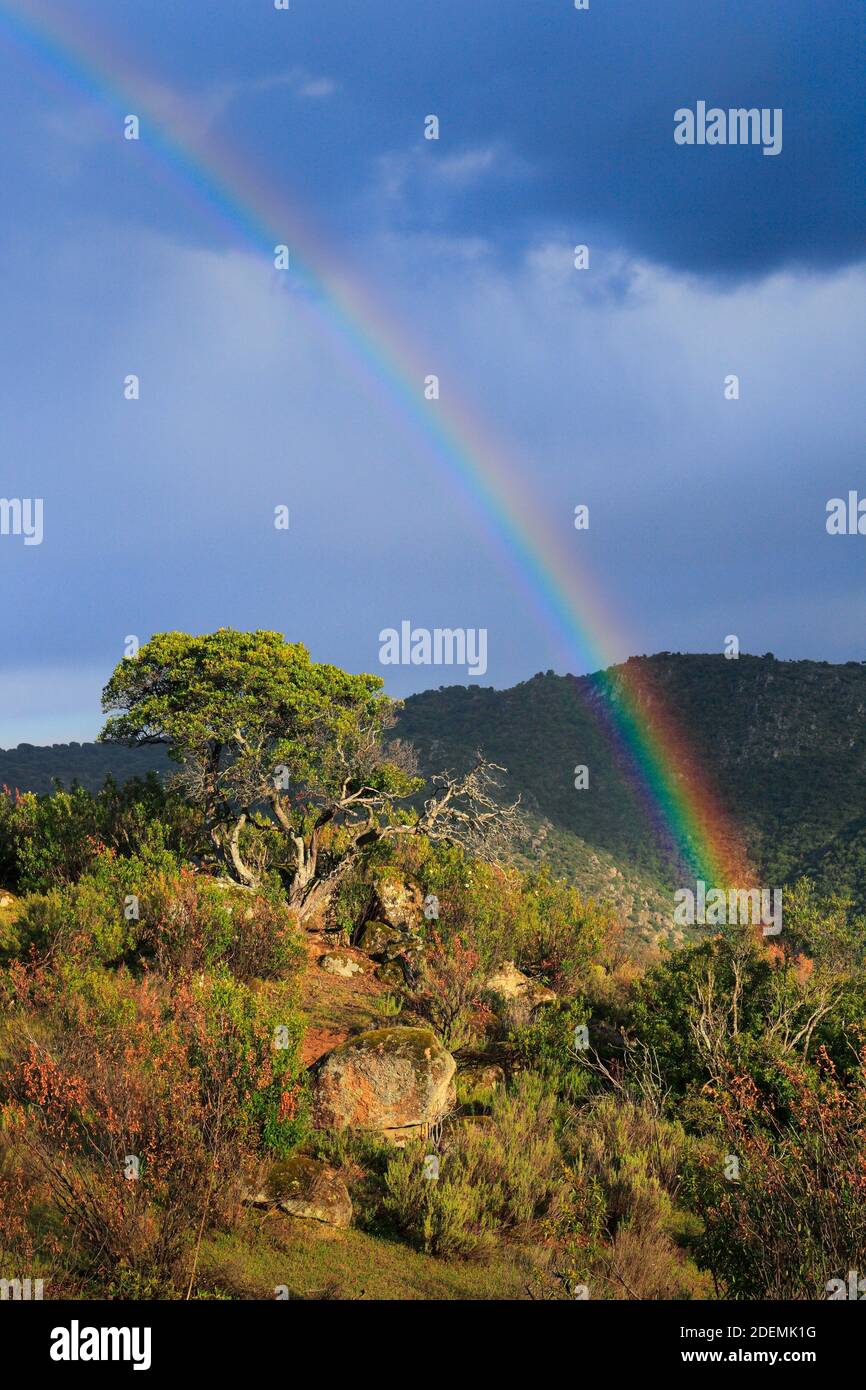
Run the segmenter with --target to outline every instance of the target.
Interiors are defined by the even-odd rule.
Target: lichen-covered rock
[[[373,957],[383,959],[398,948],[403,939],[403,935],[398,928],[392,927],[380,921],[368,921],[363,928],[357,943],[359,949]]]
[[[260,1191],[247,1198],[252,1204],[261,1207],[277,1207],[286,1214],[302,1219],[314,1220],[337,1227],[348,1227],[352,1218],[352,1204],[346,1185],[336,1171],[321,1161],[302,1155],[295,1155],[273,1164]]]
[[[402,966],[398,960],[391,960],[378,966],[376,973],[377,978],[384,983],[399,989],[405,989],[407,985],[406,975]]]
[[[343,978],[351,978],[356,975],[363,973],[363,966],[352,957],[335,954],[324,954],[319,959],[319,966],[328,973]]]
[[[429,1028],[392,1027],[368,1031],[346,1041],[319,1060],[313,1072],[313,1123],[318,1128],[352,1128],[382,1132],[422,1128],[439,1120],[453,1104],[455,1060]]]
[[[411,932],[419,931],[423,924],[423,908],[424,896],[420,887],[411,881],[386,874],[381,874],[376,883],[375,893],[379,910],[377,915],[389,926]]]
[[[513,1026],[523,1026],[538,1008],[555,1003],[558,997],[554,991],[529,978],[518,969],[513,961],[505,961],[497,967],[484,983],[486,991],[497,997],[507,1020]]]

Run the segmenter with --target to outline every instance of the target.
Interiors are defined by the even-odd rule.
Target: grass
[[[200,1268],[202,1282],[241,1299],[275,1299],[277,1288],[286,1288],[290,1299],[437,1300],[523,1300],[533,1272],[526,1255],[514,1247],[505,1248],[486,1264],[447,1263],[416,1252],[400,1242],[380,1238],[352,1228],[340,1230],[273,1213],[252,1216],[239,1232],[213,1234],[203,1247]]]

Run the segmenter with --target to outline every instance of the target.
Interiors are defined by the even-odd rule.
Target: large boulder
[[[352,1218],[352,1204],[346,1185],[336,1171],[321,1161],[302,1155],[295,1155],[273,1164],[260,1190],[249,1197],[251,1204],[264,1208],[276,1207],[287,1214],[298,1218],[313,1220],[337,1227],[348,1227]]]
[[[375,884],[375,894],[378,918],[387,925],[410,933],[420,931],[424,921],[423,912],[424,896],[420,887],[411,881],[382,873]]]
[[[453,1105],[455,1060],[429,1028],[392,1027],[374,1030],[352,1037],[319,1060],[313,1071],[313,1121],[316,1128],[357,1129],[383,1132],[405,1139],[414,1131],[421,1135]]]
[[[404,940],[403,934],[399,929],[378,921],[372,920],[365,923],[357,942],[358,948],[375,959],[384,960],[398,952]]]
[[[555,1003],[557,999],[556,993],[523,974],[512,961],[503,961],[485,981],[484,989],[498,1000],[502,1012],[509,1023],[516,1027],[524,1026],[538,1008]]]

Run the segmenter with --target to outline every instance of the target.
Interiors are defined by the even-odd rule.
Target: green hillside
[[[769,655],[726,660],[723,656],[664,654],[630,659],[642,667],[640,686],[667,707],[701,761],[708,781],[739,826],[753,859],[768,884],[783,883],[807,871],[829,890],[850,888],[866,904],[866,663],[780,662]],[[406,700],[396,732],[415,745],[424,771],[465,768],[478,748],[508,769],[505,792],[520,798],[530,831],[519,853],[524,863],[544,858],[559,873],[593,892],[614,893],[633,921],[669,921],[669,890],[679,876],[632,776],[628,760],[609,735],[611,705],[616,699],[618,667],[604,677],[540,674],[508,690],[456,686],[427,691]],[[73,744],[0,750],[0,784],[45,794],[57,779],[96,790],[109,774],[118,781],[171,767],[164,748],[127,749],[109,744]],[[573,776],[579,764],[589,768],[589,788],[576,791]]]
[[[0,1266],[42,1280],[50,1297],[82,1300],[235,1299],[817,1300],[847,1287],[866,1256],[866,918],[802,881],[785,888],[785,931],[768,942],[752,918],[677,927],[670,908],[673,867],[619,756],[599,731],[621,695],[621,670],[581,681],[542,675],[508,692],[446,689],[409,700],[400,725],[430,767],[455,773],[427,786],[391,741],[393,710],[375,678],[320,665],[278,633],[219,630],[211,634],[160,633],[110,675],[106,737],[170,739],[192,774],[172,788],[155,778],[0,799]],[[764,865],[809,866],[828,886],[864,888],[859,727],[863,670],[665,655],[645,660],[638,687],[677,716]],[[8,761],[26,775],[125,772],[108,747],[18,750]],[[483,853],[491,843],[509,844],[514,818],[488,794],[494,769],[474,757],[479,745],[511,768],[509,786],[527,809],[511,865]],[[591,768],[587,791],[572,785],[578,760]]]
[[[144,778],[150,770],[163,774],[172,766],[165,747],[153,746],[138,749],[106,744],[73,742],[68,744],[41,746],[23,743],[14,748],[0,751],[0,785],[15,790],[47,794],[54,790],[55,780],[69,788],[75,781],[91,791],[97,791],[109,775],[120,784],[134,777]]]
[[[784,882],[808,869],[831,888],[850,886],[866,892],[866,744],[862,732],[866,703],[866,663],[779,662],[770,656],[726,660],[722,655],[663,654],[631,660],[643,666],[641,684],[668,708],[702,763],[708,781],[741,828],[750,853],[768,883]],[[621,868],[639,871],[653,881],[670,881],[670,868],[622,757],[615,752],[599,718],[616,698],[596,676],[573,678],[546,673],[505,691],[451,686],[407,699],[399,733],[414,743],[425,767],[466,764],[477,747],[509,768],[508,792],[520,795],[529,814],[554,828],[544,852],[562,871],[577,871],[589,851],[612,855]],[[580,763],[589,766],[589,789],[574,790],[574,768]]]

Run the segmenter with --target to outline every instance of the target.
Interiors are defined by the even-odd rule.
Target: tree
[[[384,694],[380,676],[350,674],[333,665],[312,662],[306,647],[267,630],[248,633],[222,629],[200,638],[177,632],[157,634],[134,657],[120,661],[103,693],[103,710],[110,715],[99,738],[129,744],[166,743],[181,768],[180,780],[202,813],[206,834],[220,863],[240,884],[255,887],[261,872],[244,860],[243,835],[250,824],[264,824],[279,832],[290,851],[289,901],[303,919],[325,902],[342,871],[384,836],[419,832],[479,848],[481,841],[492,842],[508,823],[513,809],[500,807],[493,794],[496,769],[481,758],[463,778],[441,776],[420,813],[409,804],[425,784],[415,773],[413,751],[398,740],[386,741],[399,707]]]

